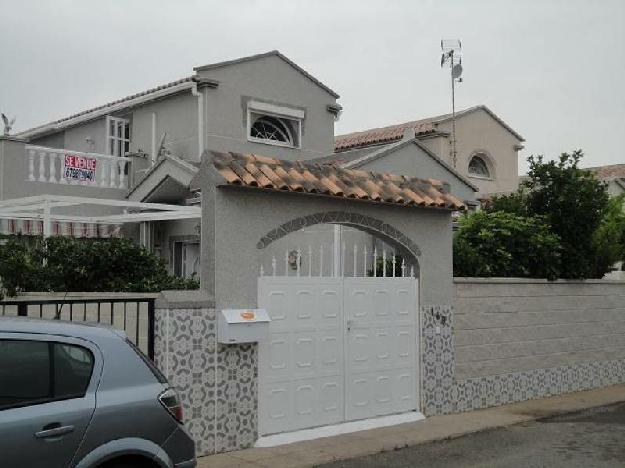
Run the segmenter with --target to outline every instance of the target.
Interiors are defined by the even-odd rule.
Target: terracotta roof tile
[[[341,135],[335,137],[335,152],[339,153],[347,150],[394,142],[402,139],[407,129],[414,129],[416,135],[422,135],[436,132],[438,124],[449,120],[452,116],[450,113],[408,122]],[[479,105],[464,109],[456,112],[456,117],[458,118],[476,111],[483,110],[510,132],[520,141],[524,141],[523,137],[515,131],[499,117],[487,107],[483,105]]]
[[[335,151],[339,152],[354,148],[397,141],[402,139],[406,129],[410,128],[414,128],[417,135],[432,133],[436,130],[435,126],[428,118],[424,121],[414,121],[386,127],[373,129],[360,132],[356,132],[344,135],[340,135],[335,138]]]
[[[413,178],[391,174],[383,174],[361,170],[355,170],[300,161],[294,162],[248,154],[212,152],[212,165],[223,178],[225,185],[237,185],[271,190],[317,194],[324,194],[329,196],[390,203],[407,206],[435,207],[457,210],[465,210],[465,204],[449,192],[447,184],[438,180]]]
[[[617,178],[625,178],[625,164],[616,164],[612,165],[585,168],[588,170],[595,173],[596,177],[601,180]]]

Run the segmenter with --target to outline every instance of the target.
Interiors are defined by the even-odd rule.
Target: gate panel
[[[259,279],[259,306],[267,310],[272,320],[269,339],[259,344],[260,363],[259,368],[260,390],[259,415],[260,434],[268,434],[337,423],[344,419],[343,348],[343,322],[342,285],[334,279],[328,278],[267,277]]]
[[[344,278],[344,306],[346,321],[346,375],[346,420],[362,419],[416,409],[416,375],[417,343],[416,324],[417,290],[415,278],[363,278]]]
[[[351,278],[303,277],[272,277],[259,277],[259,307],[266,308],[272,320],[269,339],[260,344],[259,378],[260,382],[259,421],[260,434],[266,435],[409,411],[417,409],[417,280],[409,277],[355,277]]]

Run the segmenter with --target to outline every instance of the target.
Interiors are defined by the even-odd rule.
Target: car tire
[[[129,459],[113,460],[106,463],[97,468],[159,468],[157,464],[146,459],[133,457],[133,459]]]

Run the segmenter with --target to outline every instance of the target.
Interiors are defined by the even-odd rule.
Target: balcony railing
[[[80,185],[104,188],[127,189],[129,185],[128,175],[130,171],[131,158],[113,156],[96,153],[88,153],[69,150],[27,145],[26,150],[28,161],[28,175],[27,180],[58,184]]]

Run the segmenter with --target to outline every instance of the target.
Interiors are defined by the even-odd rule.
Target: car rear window
[[[0,339],[0,410],[21,406],[25,406],[84,396],[90,381],[94,363],[93,354],[86,348],[76,345],[64,343],[41,341]]]
[[[125,340],[128,344],[138,355],[150,370],[160,384],[167,384],[168,382],[166,378],[162,373],[156,366],[153,361],[140,350],[133,342],[128,339]]]

